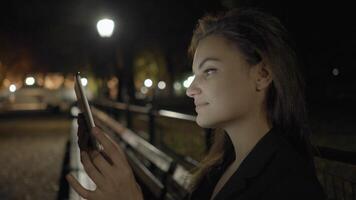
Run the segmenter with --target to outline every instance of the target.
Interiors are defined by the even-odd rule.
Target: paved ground
[[[69,137],[70,123],[70,119],[65,117],[43,116],[36,116],[17,118],[12,117],[7,119],[2,117],[0,120],[0,164],[1,168],[0,173],[0,199],[5,200],[9,199],[14,200],[38,200],[43,199],[48,200],[57,199],[57,195],[59,188],[59,182],[61,170],[65,152],[65,146]]]

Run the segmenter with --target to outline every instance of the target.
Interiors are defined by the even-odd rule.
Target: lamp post
[[[135,101],[134,91],[133,74],[132,69],[133,63],[132,65],[133,59],[132,44],[130,38],[132,36],[123,34],[123,35],[119,36],[123,39],[120,43],[119,52],[122,57],[122,61],[121,66],[115,65],[114,69],[117,76],[119,80],[119,91],[117,99],[124,102],[128,103],[131,101]],[[103,63],[107,63],[109,59],[114,62],[117,55],[113,49],[115,45],[115,40],[110,40],[106,39],[109,38],[114,34],[115,24],[114,20],[107,18],[103,18],[97,22],[96,26],[99,36],[105,39],[104,43],[111,48],[106,48],[106,50],[111,49],[110,53],[110,58],[107,59],[99,58]]]
[[[102,77],[107,77],[107,73],[112,73],[112,69],[113,70],[115,65],[114,50],[114,43],[111,38],[114,32],[115,27],[115,23],[112,19],[106,18],[102,18],[97,21],[96,26],[97,32],[101,39],[99,44],[98,45],[94,60],[96,66],[94,70],[97,76]],[[106,84],[103,84],[99,86],[102,88],[100,95],[104,95],[105,96],[107,95],[107,91]],[[101,68],[104,66],[106,68]]]

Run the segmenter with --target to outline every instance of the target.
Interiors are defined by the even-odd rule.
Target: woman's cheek
[[[251,93],[247,87],[238,87],[244,85],[235,83],[235,87],[227,87],[226,90],[221,90],[220,93],[219,97],[221,108],[220,108],[225,114],[227,118],[234,118],[244,114],[245,113],[249,110],[251,105],[250,104],[255,100],[251,99]]]

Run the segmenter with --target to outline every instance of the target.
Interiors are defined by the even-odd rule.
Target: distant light
[[[189,86],[189,84],[187,80],[186,79],[183,83],[183,86],[186,88],[190,87]]]
[[[147,79],[144,81],[144,85],[149,88],[151,87],[153,83],[151,79]]]
[[[338,68],[334,68],[332,71],[332,73],[334,76],[338,76],[340,72]]]
[[[97,28],[98,32],[101,37],[112,37],[110,36],[114,33],[113,32],[115,25],[114,21],[110,19],[102,19],[97,22]]]
[[[27,77],[25,80],[25,84],[29,86],[30,86],[34,85],[35,81],[34,77]]]
[[[84,87],[87,86],[88,82],[87,78],[81,78],[81,82]]]
[[[175,90],[179,90],[183,87],[182,86],[179,82],[175,82],[173,86]]]
[[[148,92],[148,88],[144,87],[141,87],[141,93],[146,94]]]
[[[162,90],[165,89],[166,85],[167,84],[163,81],[159,81],[158,86],[158,88]]]
[[[16,89],[16,85],[12,84],[9,86],[9,91],[13,93],[14,92],[15,92],[17,88]]]
[[[185,88],[188,88],[190,86],[194,79],[194,76],[191,76],[187,78],[188,79],[184,81],[183,84]]]

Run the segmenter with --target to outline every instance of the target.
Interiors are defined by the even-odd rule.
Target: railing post
[[[126,127],[130,129],[132,129],[132,116],[129,108],[130,104],[128,100],[126,103]]]
[[[148,106],[149,125],[149,137],[150,135],[149,141],[151,144],[156,145],[156,141],[155,126],[155,113],[154,115],[155,110],[153,105],[151,104],[146,105]]]

